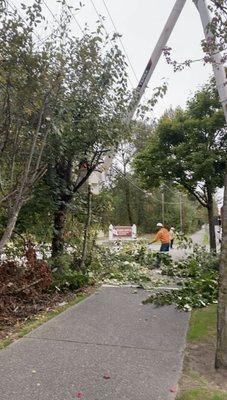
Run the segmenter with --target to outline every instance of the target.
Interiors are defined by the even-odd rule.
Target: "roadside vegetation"
[[[127,65],[126,60],[118,45],[118,33],[107,37],[100,21],[92,32],[87,28],[80,37],[72,37],[70,27],[72,15],[64,0],[60,1],[62,8],[60,21],[42,41],[35,33],[38,27],[45,32],[48,24],[44,17],[42,0],[35,0],[31,6],[21,5],[22,16],[10,8],[5,1],[0,2],[0,252],[0,336],[10,343],[11,337],[19,337],[33,327],[33,318],[45,320],[55,307],[64,307],[79,299],[75,294],[101,284],[132,284],[150,291],[150,296],[146,301],[156,305],[173,304],[182,310],[202,309],[201,314],[193,312],[189,341],[197,344],[214,337],[213,330],[202,334],[205,324],[214,323],[214,316],[206,314],[218,300],[218,281],[219,289],[219,331],[227,330],[226,311],[226,280],[225,234],[223,241],[223,254],[221,265],[216,249],[214,220],[217,210],[214,196],[217,188],[222,187],[224,182],[226,154],[226,133],[224,115],[213,78],[190,98],[185,109],[167,110],[159,121],[147,121],[146,114],[167,91],[166,84],[155,89],[153,98],[138,110],[137,119],[128,126],[124,123],[132,95],[128,87]],[[107,235],[109,224],[129,225],[136,224],[140,235],[153,232],[157,222],[164,220],[167,228],[174,227],[188,236],[208,223],[211,254],[204,248],[195,248],[184,260],[173,262],[170,257],[149,253],[146,240],[134,244],[115,243],[111,246],[97,245],[97,238],[101,230]],[[110,149],[116,149],[116,159],[109,171],[106,183],[97,195],[89,179],[101,166]],[[224,50],[226,39],[226,23],[220,13],[227,12],[222,0],[211,0],[215,15],[212,28],[217,37],[219,49]],[[181,400],[206,398],[211,400],[226,399],[218,388],[210,390],[205,386],[193,387],[191,392],[183,392]],[[226,343],[219,340],[220,349],[216,367],[227,367]],[[210,59],[215,47],[214,39],[203,43],[203,47]],[[159,286],[174,285],[173,290],[159,290]],[[219,280],[219,264],[222,272]],[[20,327],[14,336],[14,328]],[[163,49],[169,58],[168,49]],[[31,327],[22,327],[28,323]]]
[[[210,304],[217,303],[218,293],[218,284],[220,256],[206,251],[205,248],[194,246],[193,253],[183,260],[176,262],[171,262],[162,268],[162,274],[171,277],[178,278],[177,284],[177,288],[167,292],[163,291],[157,292],[151,295],[145,302],[146,303],[151,302],[158,306],[161,306],[167,304],[175,304],[179,309],[190,310],[194,308],[204,307]]]
[[[134,156],[146,147],[148,139],[154,137],[156,122],[147,123],[144,113],[147,106],[139,110],[137,120],[126,126],[123,122],[132,94],[127,85],[126,60],[118,46],[117,34],[107,38],[99,21],[95,30],[91,32],[87,29],[81,37],[72,38],[70,30],[72,15],[69,9],[62,4],[61,23],[52,28],[41,42],[34,33],[39,29],[45,31],[47,25],[42,0],[35,0],[31,7],[22,4],[20,12],[16,12],[3,1],[0,6],[0,118],[0,318],[0,334],[3,338],[12,327],[64,301],[69,301],[78,290],[102,283],[135,283],[142,287],[155,285],[166,280],[159,273],[155,278],[149,274],[156,257],[148,254],[145,243],[140,243],[132,249],[125,246],[118,251],[97,245],[97,236],[101,230],[107,235],[109,223],[127,225],[136,224],[140,235],[154,231],[157,221],[162,219],[163,210],[161,204],[163,192],[158,186],[149,194],[139,187],[140,182],[132,167]],[[188,234],[197,230],[207,220],[202,208],[190,195],[182,192],[183,199],[181,206],[184,232]],[[180,189],[166,181],[165,194],[165,219],[168,227],[173,225],[178,231],[181,227],[179,201]],[[114,162],[105,185],[98,196],[92,193],[89,177],[99,168],[110,148],[118,149],[118,162]],[[155,89],[152,107],[165,92],[166,86]],[[167,200],[171,193],[171,201]]]
[[[69,308],[83,300],[92,293],[92,290],[81,289],[78,294],[72,294],[66,298],[67,297],[61,298],[63,299],[58,298],[56,303],[52,302],[49,306],[44,309],[44,311],[39,310],[38,315],[29,315],[25,318],[23,318],[21,322],[17,321],[17,323],[7,328],[2,332],[2,339],[0,336],[0,350],[6,347],[16,340],[21,338],[45,322],[55,317]]]
[[[217,309],[217,305],[212,305],[205,308],[194,310],[191,317],[189,329],[187,337],[187,344],[185,352],[184,364],[182,376],[179,385],[179,393],[176,400],[227,400],[227,374],[218,372],[215,371],[214,366],[216,339]]]
[[[218,256],[209,254],[202,248],[196,248],[183,261],[174,262],[168,254],[161,254],[148,250],[147,239],[141,239],[137,241],[129,242],[115,241],[107,245],[93,245],[92,254],[86,261],[84,270],[78,268],[77,256],[78,247],[71,247],[63,260],[64,269],[61,273],[58,269],[50,269],[51,261],[48,249],[44,247],[39,249],[30,244],[24,254],[15,254],[16,249],[9,246],[6,260],[1,262],[1,290],[0,316],[1,338],[7,337],[9,333],[13,331],[15,326],[23,326],[24,322],[32,320],[35,315],[39,316],[56,308],[60,304],[66,305],[74,300],[75,294],[86,292],[101,285],[119,285],[126,284],[133,285],[136,291],[141,288],[148,290],[151,294],[145,302],[152,302],[157,305],[172,304],[187,311],[197,307],[202,307],[217,302]],[[181,238],[178,244],[182,247],[187,246],[190,240]],[[162,287],[173,287],[165,291]]]

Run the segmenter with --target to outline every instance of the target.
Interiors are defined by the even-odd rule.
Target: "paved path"
[[[71,400],[81,398],[88,400],[172,400],[176,395],[170,391],[177,383],[181,370],[184,346],[189,314],[177,310],[172,307],[155,308],[152,304],[143,305],[142,301],[147,297],[147,293],[141,289],[136,292],[133,288],[121,287],[117,288],[103,288],[89,298],[46,323],[23,338],[0,352],[0,400]]]

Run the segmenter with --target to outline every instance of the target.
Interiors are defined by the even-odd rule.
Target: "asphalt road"
[[[175,390],[181,371],[189,314],[170,307],[155,308],[152,304],[143,305],[142,301],[149,295],[144,291],[123,287],[110,288],[103,288],[89,298],[46,323],[23,338],[0,352],[0,400],[71,400],[79,398],[86,400],[171,400],[175,398]]]

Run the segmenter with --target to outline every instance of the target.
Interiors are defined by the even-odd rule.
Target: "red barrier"
[[[132,227],[130,226],[115,226],[113,229],[113,238],[126,237],[132,237]]]

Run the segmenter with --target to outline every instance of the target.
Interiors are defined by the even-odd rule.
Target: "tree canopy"
[[[213,196],[217,187],[223,187],[226,145],[226,132],[224,128],[224,118],[217,94],[212,82],[198,91],[192,99],[188,101],[186,110],[178,109],[174,111],[168,112],[161,118],[157,126],[155,134],[150,141],[146,149],[139,154],[136,159],[135,164],[137,171],[144,186],[147,188],[158,186],[164,181],[169,181],[176,185],[181,185],[191,194],[197,199],[202,206],[207,208],[210,216],[210,228],[213,217]],[[215,247],[214,233],[211,227],[212,239],[212,246]]]

